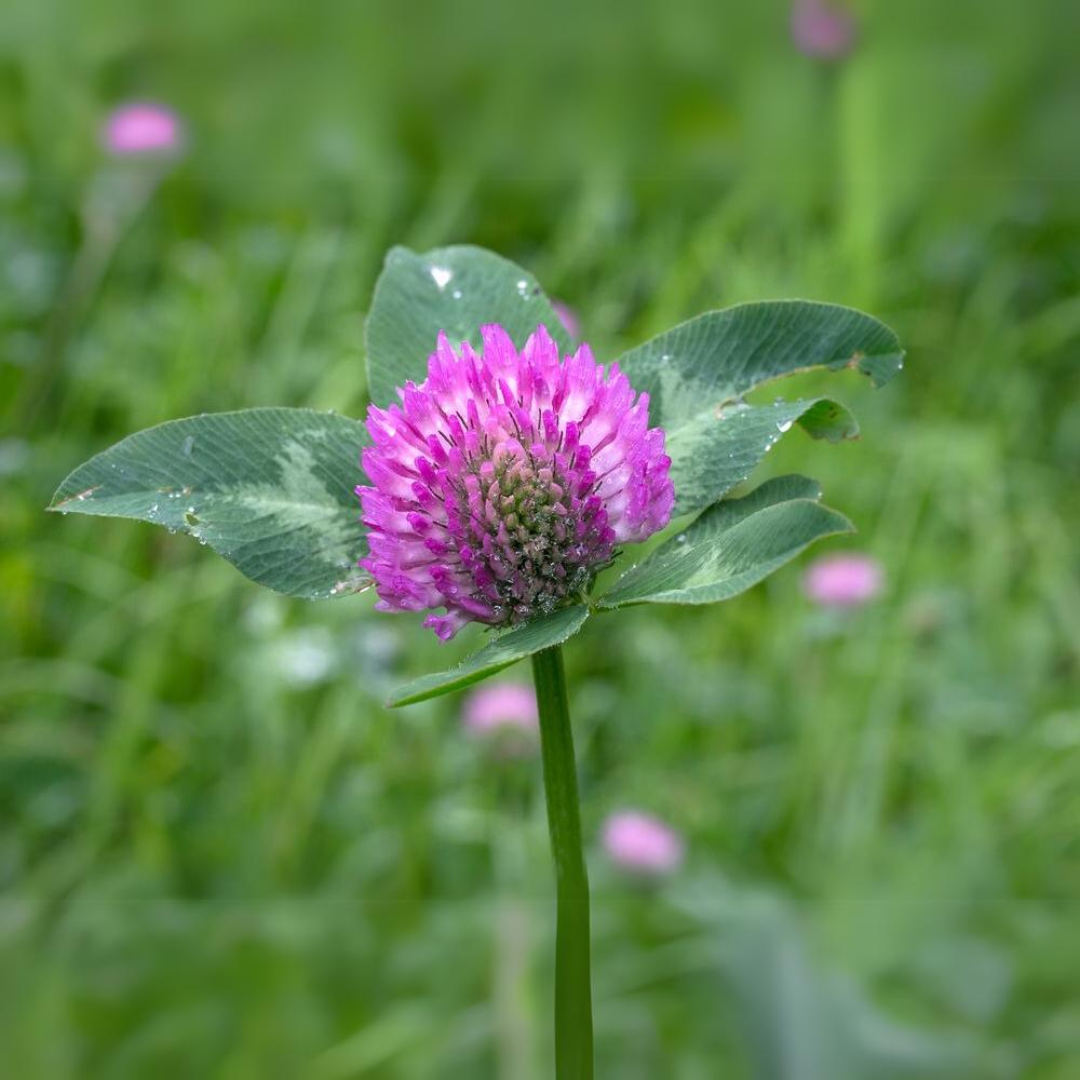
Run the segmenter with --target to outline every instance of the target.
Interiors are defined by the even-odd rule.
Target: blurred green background
[[[550,1075],[551,877],[537,761],[501,761],[461,734],[459,697],[390,714],[381,704],[389,687],[465,654],[469,640],[442,647],[412,619],[375,615],[368,595],[312,606],[265,594],[195,544],[134,523],[47,516],[42,509],[68,469],[130,431],[193,412],[275,403],[364,413],[362,321],[385,248],[477,241],[523,263],[575,311],[602,358],[702,310],[748,299],[798,295],[858,305],[891,323],[910,351],[904,377],[877,394],[853,373],[827,383],[863,420],[863,439],[837,448],[789,435],[766,465],[815,475],[861,533],[832,546],[869,552],[885,564],[886,594],[845,617],[811,608],[795,564],[736,601],[702,610],[636,608],[587,628],[568,650],[594,901],[598,1077],[835,1080],[905,1076],[1080,1077],[1080,364],[1079,7],[1063,1],[925,0],[859,5],[860,40],[846,60],[825,64],[794,49],[786,3],[357,2],[285,4],[6,0],[0,20],[0,1076],[15,1078],[540,1078]],[[169,103],[187,122],[187,148],[149,195],[99,147],[100,124],[115,104],[144,97]],[[620,877],[595,841],[605,813],[629,804],[657,813],[686,836],[686,866],[650,887]]]

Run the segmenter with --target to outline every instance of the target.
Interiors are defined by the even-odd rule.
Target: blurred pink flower
[[[884,578],[882,566],[875,558],[859,553],[829,555],[818,559],[808,567],[803,580],[804,591],[809,599],[825,607],[855,607],[868,602],[880,593]]]
[[[163,105],[144,102],[126,104],[116,108],[107,119],[103,133],[103,142],[108,151],[118,156],[155,155],[165,155],[175,153],[181,149],[183,140],[183,126],[177,114]]]
[[[580,334],[580,321],[573,309],[560,300],[552,300],[552,307],[568,335],[575,341],[579,340]]]
[[[682,840],[675,831],[657,819],[640,811],[627,810],[611,814],[604,823],[602,831],[603,846],[611,859],[623,869],[647,875],[666,875],[676,870],[682,861],[684,852]]]
[[[849,12],[832,8],[826,0],[794,0],[791,18],[791,32],[796,47],[807,56],[825,60],[839,60],[846,56],[854,46],[857,34],[857,24],[854,16]]]
[[[509,729],[530,732],[536,731],[538,724],[537,706],[534,691],[530,686],[519,683],[489,683],[474,691],[466,698],[463,711],[463,722],[467,730],[474,734],[481,735]]]

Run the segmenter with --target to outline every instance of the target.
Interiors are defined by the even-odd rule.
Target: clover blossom
[[[480,687],[468,694],[463,707],[463,725],[472,735],[485,736],[508,730],[533,734],[538,728],[538,714],[535,693],[532,687],[523,683],[492,683]]]
[[[841,60],[849,54],[855,45],[858,32],[858,25],[853,15],[847,11],[831,7],[827,0],[795,0],[791,17],[791,29],[794,42],[799,51],[812,58],[827,61]]]
[[[617,365],[597,365],[587,344],[563,359],[545,327],[538,327],[519,352],[502,326],[482,327],[483,350],[479,356],[467,342],[456,351],[441,332],[424,382],[399,389],[401,404],[368,408],[367,428],[374,444],[363,451],[363,468],[371,484],[358,486],[370,552],[359,564],[373,576],[382,611],[446,611],[428,616],[424,624],[446,641],[470,620],[494,626],[522,623],[580,598],[597,572],[612,561],[618,543],[642,541],[668,524],[675,501],[663,429],[648,427],[648,394],[637,395]]]
[[[675,831],[658,819],[641,811],[625,810],[610,815],[605,821],[602,832],[602,842],[607,853],[614,863],[625,870],[646,875],[662,876],[674,872],[683,861],[684,851],[682,839]]]
[[[884,574],[881,564],[870,556],[857,553],[840,553],[819,558],[809,565],[804,575],[803,583],[804,591],[808,598],[823,607],[846,608],[858,607],[875,598],[882,590],[884,583]]]
[[[182,149],[184,135],[182,123],[178,115],[166,106],[150,102],[133,102],[118,107],[109,115],[102,133],[102,138],[106,148],[110,153],[120,156],[155,155],[169,155]]]

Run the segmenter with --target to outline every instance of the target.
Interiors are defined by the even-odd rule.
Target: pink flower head
[[[580,335],[580,322],[576,313],[566,304],[558,300],[552,300],[552,307],[561,324],[572,340],[577,341]]]
[[[130,103],[116,108],[107,119],[103,133],[103,141],[107,151],[120,156],[153,155],[167,155],[180,150],[183,139],[183,129],[179,117],[171,110],[163,105],[150,103]]]
[[[466,699],[463,711],[463,723],[472,734],[485,735],[506,730],[531,733],[538,728],[538,714],[535,693],[530,686],[520,683],[489,683],[472,692]]]
[[[797,48],[807,56],[824,60],[839,60],[846,56],[854,46],[857,33],[857,26],[854,16],[848,12],[831,8],[826,0],[795,0],[792,11],[791,24],[792,37]]]
[[[623,869],[650,875],[666,875],[677,869],[682,861],[684,852],[681,838],[669,827],[654,817],[639,811],[622,811],[609,816],[603,824],[602,841],[608,856]]]
[[[870,556],[855,553],[824,556],[814,561],[808,568],[804,577],[804,590],[809,599],[825,607],[852,607],[864,604],[879,594],[883,585],[883,571],[880,563]]]
[[[648,427],[648,395],[638,396],[614,363],[605,371],[585,344],[563,360],[547,330],[540,326],[519,352],[500,325],[482,326],[482,356],[466,342],[456,351],[441,332],[424,383],[399,390],[402,404],[369,408],[367,426],[374,444],[363,451],[363,467],[371,485],[358,487],[371,553],[359,564],[373,576],[382,612],[446,610],[429,616],[424,623],[447,641],[469,620],[496,626],[520,623],[574,601],[586,590],[596,572],[611,562],[617,543],[642,541],[669,523],[675,496],[662,429]]]

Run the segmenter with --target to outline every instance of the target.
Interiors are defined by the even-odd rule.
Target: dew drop
[[[190,459],[191,458],[195,443],[195,437],[189,434],[185,439],[182,446],[182,452],[184,456]]]
[[[454,289],[451,294],[453,299],[458,300],[462,299],[463,295],[462,290],[458,289]]]
[[[444,267],[432,266],[430,269],[430,274],[437,287],[440,291],[444,290],[451,280],[453,276],[452,271]]]
[[[780,433],[786,433],[793,426],[793,420],[789,420],[777,423],[777,428]]]
[[[683,544],[687,542],[687,536],[684,532],[676,537],[676,543]]]

